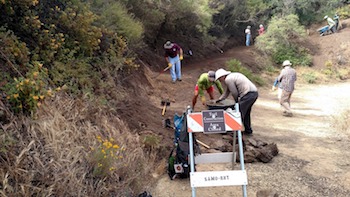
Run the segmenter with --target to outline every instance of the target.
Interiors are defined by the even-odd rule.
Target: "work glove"
[[[275,91],[276,89],[276,87],[274,86],[272,86],[272,91]]]
[[[168,67],[171,68],[172,66],[172,64],[170,63],[168,63]]]
[[[183,55],[180,55],[179,59],[180,57],[180,60],[183,60]]]
[[[204,106],[206,104],[206,100],[204,96],[202,98],[201,96],[201,101]]]

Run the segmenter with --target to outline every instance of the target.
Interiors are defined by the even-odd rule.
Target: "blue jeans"
[[[172,65],[171,69],[170,67],[170,72],[172,80],[172,81],[176,81],[177,79],[181,80],[181,62],[178,54],[177,56],[173,58],[169,57],[169,60]]]
[[[246,46],[250,46],[250,42],[251,34],[246,34]]]

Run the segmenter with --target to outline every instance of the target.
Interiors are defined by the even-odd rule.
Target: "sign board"
[[[205,110],[207,111],[202,111],[203,127],[203,132],[207,134],[210,133],[226,133],[225,120],[224,115],[224,111],[222,110]]]
[[[216,171],[196,172],[191,172],[190,175],[190,181],[191,187],[201,187],[218,186],[247,185],[248,183],[246,170],[238,170],[236,171]]]
[[[215,133],[220,133],[219,130],[224,131],[237,131],[242,129],[242,122],[240,112],[229,112],[221,110],[217,110],[218,114],[213,118],[210,113],[217,111],[215,110],[207,110],[200,113],[193,113],[187,114],[187,122],[188,132],[204,132],[204,122],[206,125],[206,133],[214,133],[215,130],[217,132]],[[210,123],[214,123],[211,126],[210,128]],[[222,126],[222,122],[224,122],[224,126]],[[205,115],[206,119],[204,121],[204,117]],[[208,129],[211,128],[213,129]]]

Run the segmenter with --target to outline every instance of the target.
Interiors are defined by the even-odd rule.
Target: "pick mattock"
[[[156,75],[153,77],[151,78],[155,79],[156,78],[166,71],[172,67],[173,66],[169,66],[165,68]]]
[[[174,65],[172,63],[170,66],[168,66],[161,71],[156,75],[153,77],[151,78],[155,79],[156,78],[169,69]],[[178,61],[174,63],[175,66],[176,63],[180,61],[179,59]]]
[[[166,107],[170,105],[170,101],[168,100],[163,100],[162,99],[161,104],[163,107],[162,112],[162,116],[164,116],[166,109]]]

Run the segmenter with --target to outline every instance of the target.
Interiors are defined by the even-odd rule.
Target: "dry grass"
[[[348,109],[346,109],[337,116],[332,117],[332,127],[341,133],[345,134],[346,136],[350,138],[350,121],[349,123],[350,117],[350,110]]]
[[[140,177],[145,177],[152,168],[151,164],[154,160],[154,156],[145,156],[142,146],[137,134],[132,134],[113,110],[96,107],[94,104],[82,99],[75,100],[64,95],[60,95],[48,102],[37,112],[35,120],[24,117],[16,118],[6,111],[7,122],[1,120],[0,138],[7,142],[12,138],[15,143],[2,144],[0,154],[0,196],[132,196],[144,189]],[[110,172],[108,176],[102,177],[93,176],[94,159],[91,149],[99,146],[97,135],[105,139],[112,139],[125,150],[124,156],[113,163],[116,170]],[[2,105],[2,111],[7,108]]]

